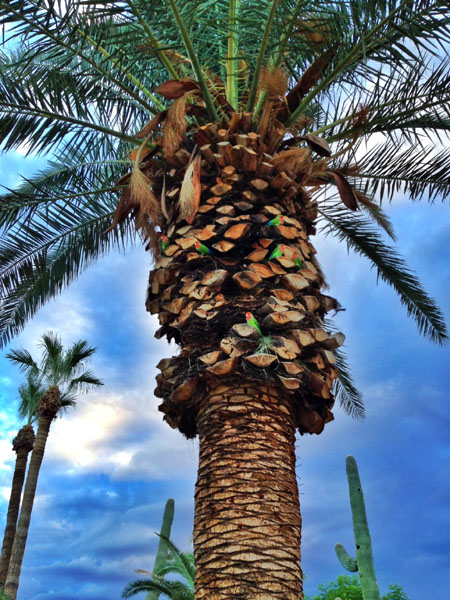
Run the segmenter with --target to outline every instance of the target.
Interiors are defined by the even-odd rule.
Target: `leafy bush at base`
[[[319,594],[311,597],[305,596],[305,600],[334,600],[339,597],[342,600],[363,600],[362,590],[357,576],[338,576],[336,581],[318,585]],[[381,600],[409,600],[406,594],[398,584],[390,584],[388,593],[382,596]]]

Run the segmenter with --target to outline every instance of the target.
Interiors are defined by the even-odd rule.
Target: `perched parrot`
[[[297,252],[295,251],[294,250],[292,257],[292,259],[297,266],[301,269],[303,268],[303,264],[301,259],[298,256]]]
[[[282,256],[284,252],[285,246],[285,244],[278,244],[274,250],[272,252],[268,260],[270,261],[271,260],[274,258]]]
[[[205,256],[213,253],[211,251],[206,245],[197,240],[195,243],[195,247],[198,252],[203,256]]]
[[[276,226],[283,225],[284,216],[280,215],[277,215],[276,217],[268,221],[267,225],[270,226]]]
[[[163,253],[170,243],[168,238],[163,234],[160,235],[161,240],[160,243],[161,253]]]
[[[246,316],[247,324],[251,327],[257,330],[260,336],[262,336],[262,332],[261,331],[258,323],[256,319],[251,312],[246,312]]]

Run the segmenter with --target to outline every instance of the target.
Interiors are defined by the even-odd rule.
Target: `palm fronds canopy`
[[[136,237],[136,227],[151,246],[164,212],[148,191],[139,197],[139,165],[145,160],[164,165],[175,154],[182,139],[197,143],[193,135],[209,122],[229,129],[237,119],[248,121],[248,130],[270,135],[278,152],[301,149],[312,157],[304,183],[318,199],[318,229],[346,241],[353,250],[367,257],[383,280],[393,286],[423,334],[442,344],[447,336],[440,312],[413,274],[377,232],[377,225],[393,238],[392,226],[377,202],[403,193],[414,200],[446,198],[450,189],[450,154],[445,145],[450,128],[449,24],[448,1],[403,1],[215,0],[122,0],[102,1],[0,0],[1,16],[5,42],[0,57],[0,139],[3,152],[26,146],[27,152],[50,154],[49,166],[14,190],[5,189],[0,206],[0,333],[2,344],[12,339],[42,304],[58,293],[96,259],[113,248],[121,248]]]

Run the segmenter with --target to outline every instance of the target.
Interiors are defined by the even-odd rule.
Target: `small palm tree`
[[[20,502],[29,454],[33,448],[35,436],[32,424],[36,417],[37,410],[44,391],[40,384],[32,374],[28,374],[26,382],[19,387],[20,403],[18,413],[21,419],[26,418],[26,423],[19,431],[13,442],[13,450],[16,454],[16,460],[7,514],[0,561],[0,588],[3,588],[8,570],[20,506]]]
[[[83,340],[78,341],[65,351],[58,336],[50,332],[43,334],[40,345],[43,350],[41,361],[37,363],[27,350],[13,350],[6,356],[22,370],[36,379],[45,391],[41,396],[39,404],[33,404],[34,415],[38,417],[38,427],[25,485],[21,510],[13,545],[4,589],[12,600],[16,598],[22,564],[40,469],[44,454],[51,423],[59,411],[75,406],[76,394],[93,386],[99,386],[103,383],[84,367],[85,361],[91,357],[96,349]]]
[[[169,549],[169,557],[166,563],[157,576],[147,571],[140,569],[136,572],[149,575],[152,579],[143,579],[137,580],[129,584],[124,590],[122,594],[122,598],[129,598],[141,592],[156,592],[164,595],[172,600],[194,600],[194,582],[195,574],[194,557],[193,553],[184,553],[169,539],[164,536],[161,536],[167,544]],[[175,574],[184,578],[185,582],[175,581],[170,581],[163,578],[170,574]]]

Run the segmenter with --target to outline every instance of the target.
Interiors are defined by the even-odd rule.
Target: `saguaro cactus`
[[[174,506],[175,508],[174,500],[170,498],[166,502],[160,534],[159,543],[153,569],[153,574],[158,576],[161,570],[165,565],[169,556],[169,549],[167,541],[170,537],[172,523],[174,518]],[[158,600],[160,596],[160,592],[156,591],[149,591],[146,596],[145,600]]]
[[[380,594],[374,568],[370,534],[367,519],[365,508],[364,497],[357,467],[356,460],[351,456],[347,456],[346,461],[346,467],[352,515],[353,525],[356,547],[356,559],[350,556],[341,544],[336,544],[335,548],[337,556],[343,566],[349,571],[354,572],[358,571],[364,600],[380,600]]]

